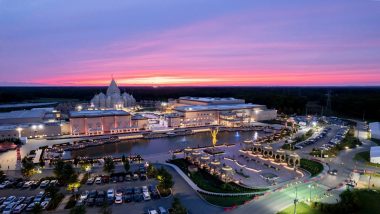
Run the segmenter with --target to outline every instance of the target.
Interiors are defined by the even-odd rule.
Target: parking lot
[[[156,187],[159,182],[155,179],[149,179],[146,174],[143,168],[131,167],[134,168],[133,174],[124,172],[114,173],[109,176],[103,175],[98,171],[90,174],[85,184],[82,184],[79,189],[72,191],[66,190],[66,187],[61,187],[55,179],[23,181],[22,179],[10,179],[0,184],[0,213],[5,210],[10,211],[4,213],[20,213],[31,210],[37,202],[46,209],[51,201],[51,197],[45,193],[46,188],[53,186],[60,188],[60,192],[66,195],[76,195],[75,199],[74,206],[84,205],[90,213],[101,209],[106,204],[112,207],[117,206],[119,209],[112,209],[116,212],[125,213],[125,209],[120,209],[120,207],[126,207],[130,213],[148,213],[149,210],[153,212],[160,210],[164,213],[167,209],[171,207],[172,197],[165,198],[161,198]]]

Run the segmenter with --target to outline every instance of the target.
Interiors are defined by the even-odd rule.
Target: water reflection
[[[152,139],[148,139],[130,140],[114,144],[102,145],[104,146],[86,148],[82,150],[73,151],[72,154],[73,157],[77,156],[98,157],[106,155],[113,155],[117,156],[133,154],[138,154],[145,155],[152,154],[165,153],[171,150],[184,149],[182,148],[190,147],[207,146],[211,145],[211,137],[209,132],[204,132],[186,136],[179,136],[163,138]],[[252,138],[253,132],[250,131],[246,132],[219,132],[218,137],[217,145],[228,143],[239,143],[243,140]]]

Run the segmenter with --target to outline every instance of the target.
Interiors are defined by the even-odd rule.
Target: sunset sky
[[[119,85],[176,86],[276,86],[373,85],[380,85],[380,1],[374,0],[209,0],[83,0],[76,1],[65,0],[0,0],[0,86],[19,85],[45,85],[70,86],[107,85],[113,75]]]

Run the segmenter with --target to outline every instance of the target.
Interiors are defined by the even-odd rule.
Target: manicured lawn
[[[238,196],[234,197],[230,196],[225,197],[219,196],[215,196],[203,194],[200,195],[207,201],[212,204],[223,207],[229,207],[238,206],[243,204],[247,201],[248,201],[252,200],[254,196]]]
[[[364,151],[366,152],[361,152],[356,154],[354,158],[355,160],[363,162],[367,165],[375,167],[380,167],[380,164],[372,163],[370,161],[370,152],[368,151]]]
[[[322,214],[319,210],[312,208],[308,205],[302,202],[297,204],[297,214]],[[294,205],[292,205],[287,208],[277,213],[280,214],[293,214],[294,212]]]
[[[305,159],[301,159],[300,166],[304,169],[311,173],[311,175],[312,177],[317,175],[323,171],[323,165],[321,163],[311,160]]]
[[[225,183],[220,180],[215,176],[208,173],[207,171],[199,169],[198,172],[189,173],[188,169],[189,163],[184,159],[174,159],[169,162],[179,167],[186,175],[191,175],[189,176],[196,185],[200,188],[204,190],[212,192],[227,193],[232,193],[255,192],[262,191],[265,189],[252,189],[243,187],[231,182],[232,183]]]
[[[380,140],[378,139],[371,138],[370,140],[372,141],[378,145],[380,145]]]

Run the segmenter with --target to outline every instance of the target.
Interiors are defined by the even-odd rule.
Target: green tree
[[[26,178],[30,178],[32,176],[36,173],[35,168],[35,166],[33,162],[29,158],[25,157],[22,160],[22,166],[21,171],[22,175]]]
[[[112,158],[108,157],[104,159],[104,162],[103,171],[109,174],[113,172],[115,168],[114,162]]]
[[[127,159],[123,153],[122,158],[122,162],[124,163]]]
[[[158,170],[157,178],[159,182],[158,186],[164,189],[169,189],[173,187],[174,183],[172,177],[172,175],[166,170],[162,167]]]
[[[151,164],[150,164],[147,169],[147,176],[151,178],[156,178],[158,173],[157,169]]]
[[[58,160],[56,163],[53,171],[59,181],[63,184],[67,184],[72,183],[77,181],[77,178],[78,176],[73,167],[71,163],[67,163],[62,160]]]
[[[124,162],[123,160],[123,165],[126,172],[128,172],[130,169],[130,164],[128,159],[127,158]]]
[[[181,204],[180,200],[176,197],[175,197],[172,203],[172,206],[173,212],[170,213],[175,214],[187,214],[187,211],[185,207]]]
[[[73,207],[70,211],[70,214],[85,214],[86,212],[86,207],[83,205],[79,206],[77,206]]]

